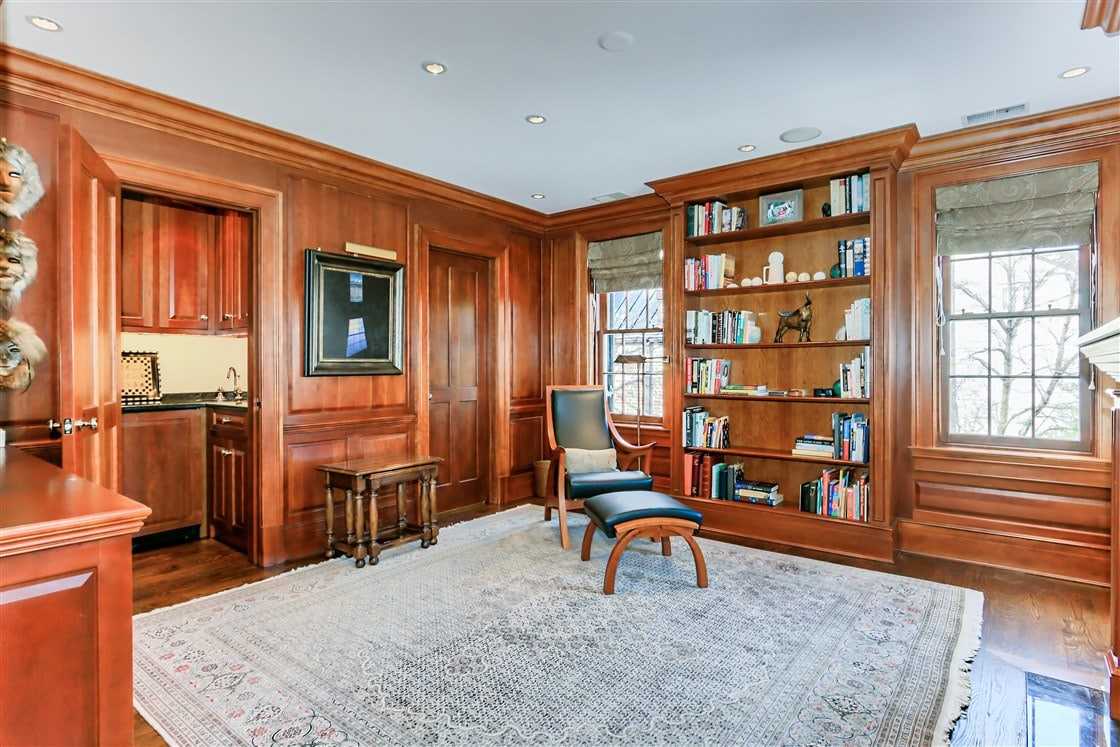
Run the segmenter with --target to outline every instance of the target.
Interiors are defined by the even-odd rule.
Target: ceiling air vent
[[[1029,107],[1027,103],[1014,105],[963,116],[962,120],[965,127],[984,124],[1015,117],[1029,113]]]
[[[602,203],[625,199],[629,197],[626,193],[616,192],[590,198],[595,202]]]

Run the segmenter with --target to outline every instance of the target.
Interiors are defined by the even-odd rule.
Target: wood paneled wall
[[[532,463],[543,456],[543,393],[552,371],[541,351],[549,344],[552,312],[547,303],[550,255],[543,250],[544,215],[460,188],[0,45],[0,126],[9,139],[30,148],[42,170],[48,193],[33,214],[42,274],[32,294],[43,301],[33,311],[48,336],[56,323],[48,298],[54,298],[57,269],[49,259],[58,232],[54,177],[60,126],[73,125],[111,165],[129,172],[121,176],[126,187],[253,209],[265,217],[251,271],[258,286],[253,301],[248,388],[262,399],[255,414],[254,497],[262,523],[250,555],[263,565],[320,551],[323,540],[323,489],[314,465],[348,458],[413,454],[427,445],[422,352],[426,333],[420,312],[424,255],[418,249],[421,232],[446,234],[500,256],[502,279],[491,306],[502,311],[491,369],[504,393],[492,418],[497,430],[491,468],[498,488],[478,500],[502,501],[531,495]],[[306,248],[340,253],[346,241],[392,249],[406,268],[405,374],[400,376],[303,377],[304,264]],[[1,399],[0,421],[13,441],[49,454],[45,423],[57,418],[57,377],[47,365],[27,395]]]

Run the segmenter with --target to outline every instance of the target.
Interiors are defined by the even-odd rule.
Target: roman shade
[[[662,231],[603,241],[588,243],[588,265],[590,270],[592,292],[600,293],[661,288],[663,281],[662,256],[663,246]]]
[[[935,192],[937,255],[961,255],[1029,248],[1045,248],[1082,245],[1090,242],[1099,183],[1098,164],[1094,162],[1022,175],[939,188]]]

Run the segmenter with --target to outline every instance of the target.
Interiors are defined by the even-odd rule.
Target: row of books
[[[838,215],[869,211],[871,207],[870,172],[830,179],[830,202],[832,215]]]
[[[746,211],[742,207],[729,206],[721,201],[710,201],[702,203],[692,204],[686,207],[686,235],[690,237],[701,236],[745,229],[748,223]]]
[[[870,440],[870,424],[866,417],[861,413],[850,414],[841,412],[832,412],[832,424],[833,458],[867,464],[869,462]]]
[[[685,259],[684,276],[685,291],[708,290],[730,287],[735,283],[736,263],[735,257],[730,253],[703,255],[699,257],[690,257]]]
[[[808,513],[863,522],[867,522],[869,518],[870,494],[869,476],[866,471],[858,471],[848,467],[824,468],[820,478],[802,483],[800,490],[800,510]]]
[[[731,361],[727,359],[721,359],[695,358],[689,357],[684,360],[685,394],[719,394],[729,382]]]
[[[858,356],[848,363],[840,364],[839,369],[840,397],[866,398],[870,396],[871,385],[870,348],[866,345]]]
[[[729,310],[719,311],[697,310],[685,310],[685,344],[742,344],[750,342],[749,329],[753,324],[754,312],[747,310]]]
[[[684,494],[713,499],[746,502],[764,505],[775,506],[783,502],[784,498],[777,483],[752,479],[745,474],[743,462],[727,463],[720,455],[702,454],[695,452],[685,452]]]
[[[682,428],[683,438],[683,445],[687,448],[726,448],[730,445],[729,422],[728,416],[713,416],[701,406],[684,407]]]
[[[841,239],[837,241],[838,266],[840,271],[840,277],[854,277],[867,276],[871,274],[871,237],[862,237],[851,239]]]
[[[856,298],[844,312],[844,320],[846,339],[851,340],[860,340],[871,339],[871,325],[870,321],[871,309],[870,297]]]

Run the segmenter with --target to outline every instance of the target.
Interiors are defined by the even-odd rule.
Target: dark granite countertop
[[[204,392],[200,393],[174,393],[164,394],[158,402],[122,403],[122,412],[138,412],[166,410],[197,409],[207,407],[229,408],[241,410],[247,410],[248,398],[244,395],[240,401],[231,400],[232,395],[227,395],[226,401],[216,401],[216,392]]]

